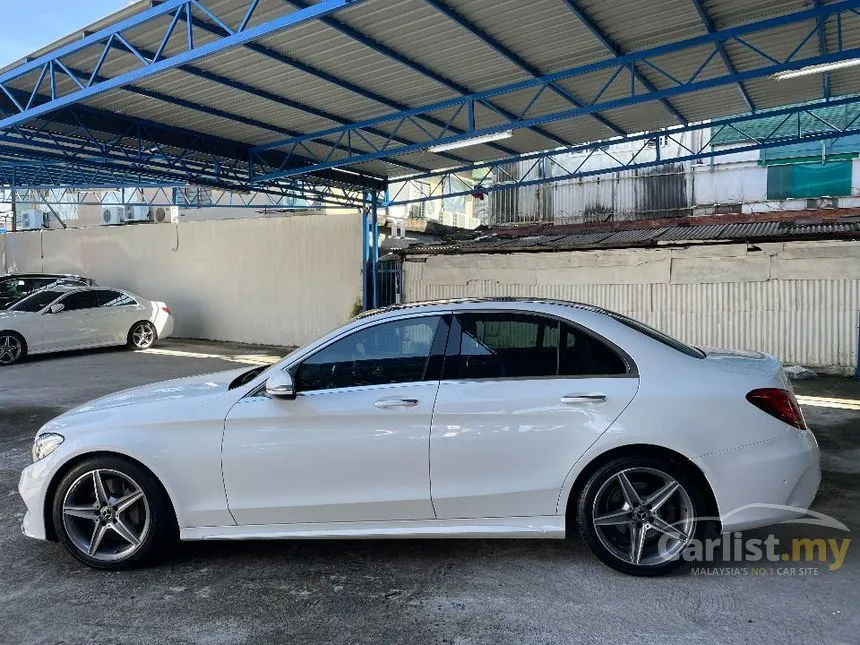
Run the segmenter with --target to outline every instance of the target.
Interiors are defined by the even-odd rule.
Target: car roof
[[[11,273],[0,276],[0,280],[15,279],[41,278],[62,279],[75,279],[86,280],[90,279],[77,274],[37,273]]]
[[[606,315],[611,315],[610,311],[593,305],[556,299],[521,297],[474,297],[472,298],[443,299],[401,304],[379,309],[371,310],[358,315],[355,320],[358,320],[400,312],[414,312],[470,309],[478,305],[493,305],[530,304],[563,306]]]

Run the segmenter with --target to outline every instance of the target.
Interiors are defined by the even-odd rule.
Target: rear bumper
[[[161,312],[161,315],[157,317],[155,322],[157,337],[161,339],[169,337],[173,334],[174,328],[174,320],[172,315]]]
[[[818,490],[821,478],[819,449],[813,434],[808,431],[800,431],[792,428],[786,430],[784,434],[764,442],[703,456],[694,460],[708,478],[716,498],[723,532],[728,532],[771,525],[803,515],[812,503]]]

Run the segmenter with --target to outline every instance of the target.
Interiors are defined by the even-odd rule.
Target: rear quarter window
[[[612,312],[607,312],[609,316],[621,323],[649,337],[686,355],[694,358],[703,359],[706,355],[702,350],[684,343],[637,320]]]

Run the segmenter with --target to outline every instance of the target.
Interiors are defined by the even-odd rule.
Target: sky
[[[0,10],[4,18],[0,22],[0,68],[86,26],[128,5],[128,0],[0,0]]]

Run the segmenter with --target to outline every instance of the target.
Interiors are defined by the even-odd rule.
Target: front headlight
[[[55,451],[64,441],[64,437],[60,434],[48,432],[39,435],[35,438],[32,450],[32,459],[34,463],[46,457]]]

